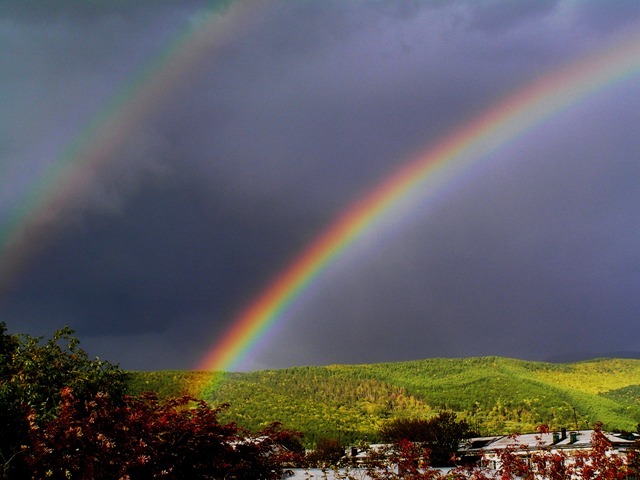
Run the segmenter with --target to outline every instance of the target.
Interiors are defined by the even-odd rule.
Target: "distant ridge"
[[[481,435],[533,431],[539,424],[547,424],[552,428],[587,429],[599,420],[607,429],[635,431],[640,423],[640,359],[626,357],[592,359],[570,363],[535,362],[499,357],[473,357],[469,358],[441,358],[378,364],[312,366],[250,372],[226,373],[224,381],[214,392],[205,390],[211,374],[201,371],[130,372],[130,393],[154,390],[162,397],[190,394],[217,404],[229,403],[230,407],[222,412],[221,419],[235,421],[246,428],[258,429],[279,420],[287,427],[303,432],[308,446],[323,437],[335,438],[347,444],[360,440],[378,442],[378,430],[383,423],[395,418],[428,418],[445,409],[455,412]]]
[[[543,361],[554,363],[569,363],[594,360],[599,359],[614,359],[618,358],[629,359],[640,359],[640,351],[614,351],[612,352],[597,353],[591,352],[573,352],[564,354],[560,354],[549,357]]]

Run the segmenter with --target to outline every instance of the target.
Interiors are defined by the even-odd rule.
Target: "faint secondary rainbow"
[[[460,128],[404,165],[343,213],[284,270],[267,287],[264,291],[237,316],[226,333],[214,345],[198,366],[199,370],[210,370],[213,374],[209,388],[216,385],[220,378],[216,373],[232,370],[281,318],[302,293],[310,289],[323,271],[366,235],[384,226],[386,220],[411,211],[419,200],[430,195],[494,151],[517,138],[549,118],[591,94],[638,74],[640,70],[640,35],[632,39],[547,75],[514,94]]]
[[[9,287],[24,264],[50,238],[63,214],[90,186],[102,166],[115,158],[118,150],[164,101],[170,91],[196,69],[203,58],[214,53],[232,37],[239,34],[240,27],[261,10],[257,1],[249,0],[241,2],[232,2],[227,8],[210,8],[202,11],[185,30],[179,33],[162,52],[154,56],[118,94],[65,151],[51,163],[50,167],[42,172],[24,195],[10,217],[0,224],[0,295]]]

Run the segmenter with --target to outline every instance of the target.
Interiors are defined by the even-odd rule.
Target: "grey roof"
[[[508,447],[514,447],[529,450],[533,450],[539,448],[573,449],[588,448],[592,445],[592,437],[595,430],[576,430],[572,431],[567,431],[563,439],[561,432],[539,433],[522,434],[511,436],[481,437],[471,438],[461,443],[460,450],[470,453],[480,453],[504,449]],[[635,444],[640,436],[636,435],[631,435],[630,439],[618,434],[603,432],[608,441],[614,446],[624,448]],[[554,441],[559,437],[560,441]]]

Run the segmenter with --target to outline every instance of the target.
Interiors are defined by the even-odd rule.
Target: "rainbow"
[[[179,33],[165,49],[148,61],[132,81],[125,85],[106,107],[79,136],[52,164],[46,171],[42,172],[7,220],[0,224],[0,294],[8,288],[26,262],[53,234],[62,215],[89,187],[103,165],[117,157],[117,151],[163,102],[170,91],[196,69],[203,57],[214,54],[240,31],[240,27],[255,17],[260,10],[258,1],[234,2],[225,9],[211,8],[202,11],[197,19],[185,30]]]
[[[359,241],[385,226],[390,220],[408,214],[417,203],[451,181],[490,154],[521,136],[546,120],[592,94],[632,77],[640,72],[640,36],[624,42],[545,76],[517,92],[457,130],[407,163],[345,211],[283,271],[279,274],[255,300],[242,310],[222,337],[213,346],[196,368],[212,371],[212,379],[207,389],[215,388],[224,372],[232,370],[281,318],[301,295],[310,289],[323,272],[349,249],[355,249]]]

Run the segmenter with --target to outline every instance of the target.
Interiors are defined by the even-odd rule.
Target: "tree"
[[[380,435],[383,441],[397,443],[403,440],[408,440],[430,451],[430,460],[432,465],[437,466],[451,465],[451,459],[457,450],[459,441],[469,436],[471,432],[469,425],[464,421],[458,421],[455,412],[443,411],[436,416],[428,420],[412,419],[398,419],[385,424],[380,431]]]
[[[70,388],[64,388],[59,415],[44,426],[32,422],[30,431],[32,447],[27,458],[34,478],[107,480],[114,479],[214,479],[231,478],[239,480],[273,480],[282,478],[285,467],[298,459],[299,455],[286,447],[299,444],[296,433],[282,429],[280,425],[274,424],[253,436],[233,423],[223,424],[218,421],[217,416],[222,407],[212,408],[206,402],[186,396],[160,403],[154,394],[147,394],[137,397],[125,397],[120,401],[100,392],[92,400],[80,400],[75,398]]]
[[[42,337],[35,338],[24,334],[8,334],[5,322],[0,322],[0,430],[0,458],[4,475],[24,476],[23,455],[29,439],[29,423],[26,416],[30,415],[33,422],[42,424],[54,418],[58,412],[62,389],[68,387],[72,389],[76,398],[90,398],[99,392],[107,393],[114,398],[121,398],[126,389],[125,374],[118,366],[97,359],[91,360],[79,346],[79,342],[73,335],[74,331],[67,327],[55,332],[50,340],[44,342]]]
[[[0,433],[0,459],[3,477],[7,475],[10,466],[21,452],[20,445],[27,440],[27,431],[24,416],[25,410],[16,395],[15,389],[11,388],[10,382],[14,377],[15,369],[12,361],[14,354],[19,349],[19,343],[17,337],[6,333],[6,326],[3,321],[0,325]]]
[[[325,467],[338,465],[345,455],[345,448],[339,440],[328,438],[320,438],[316,444],[314,450],[307,455],[307,461],[312,465],[320,467]]]

